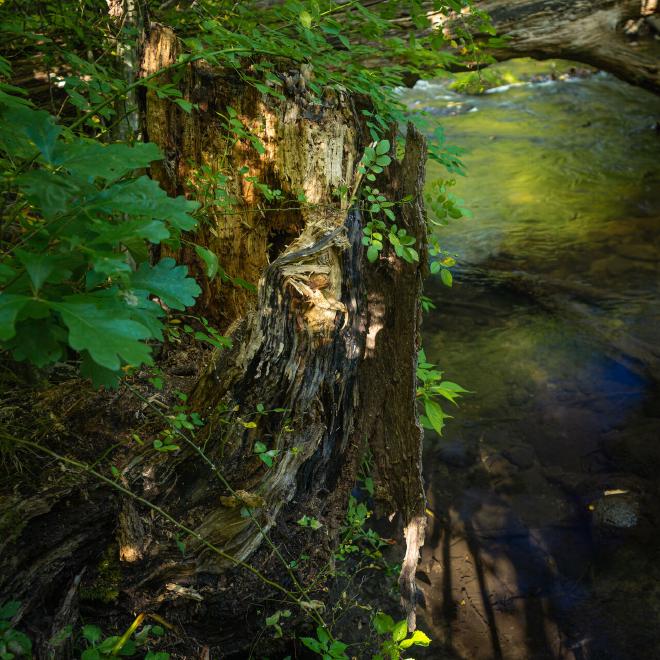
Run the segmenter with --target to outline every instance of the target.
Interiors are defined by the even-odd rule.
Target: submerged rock
[[[444,442],[437,448],[437,458],[444,463],[453,467],[469,467],[475,463],[477,459],[477,451],[475,446],[461,439]]]
[[[606,491],[601,499],[597,500],[593,503],[589,507],[593,514],[593,522],[597,525],[621,528],[631,528],[636,526],[638,522],[639,505],[635,498],[630,494],[624,491],[611,493]]]
[[[518,445],[504,450],[502,453],[506,459],[521,469],[528,469],[534,464],[535,454],[533,448],[523,445]]]

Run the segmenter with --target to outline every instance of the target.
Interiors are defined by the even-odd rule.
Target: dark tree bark
[[[505,43],[486,50],[497,60],[506,60],[519,57],[530,57],[538,59],[566,59],[584,63],[613,74],[630,83],[660,94],[660,44],[656,35],[660,33],[660,22],[656,0],[478,0],[474,5],[489,16],[498,36],[505,38]],[[475,30],[469,16],[432,14],[430,19],[449,37],[456,37],[460,28],[470,31],[475,39],[490,37]],[[399,25],[405,29],[413,29],[405,21]]]
[[[515,57],[528,56],[538,59],[559,58],[579,61],[609,72],[630,83],[660,93],[660,46],[654,35],[657,24],[650,20],[657,11],[656,2],[633,0],[565,0],[519,1],[486,0],[478,3],[478,7],[488,13],[500,35],[507,37],[506,45],[493,51],[495,59],[510,59]]]
[[[367,263],[361,243],[361,218],[348,193],[356,184],[356,165],[368,140],[354,98],[337,95],[321,109],[308,106],[304,88],[289,89],[287,100],[276,100],[244,85],[236,75],[198,62],[189,66],[177,82],[184,97],[200,107],[190,114],[148,90],[144,99],[144,125],[148,138],[160,145],[167,159],[151,171],[168,192],[193,194],[202,189],[202,177],[241,169],[283,192],[270,202],[248,178],[235,175],[228,185],[235,202],[232,211],[210,202],[195,240],[213,250],[230,275],[259,283],[257,293],[207,280],[197,312],[215,320],[233,340],[233,348],[213,354],[189,389],[191,405],[208,423],[195,437],[209,461],[183,442],[178,454],[166,456],[150,450],[148,430],[144,447],[124,446],[112,459],[121,472],[120,485],[173,516],[195,533],[183,536],[187,553],[182,557],[174,541],[175,528],[143,503],[117,493],[95,478],[48,461],[33,488],[22,482],[1,497],[0,593],[22,601],[21,622],[37,639],[43,656],[58,654],[47,642],[57,627],[76,620],[76,598],[97,588],[118,613],[155,612],[174,622],[200,643],[221,644],[224,656],[252,642],[259,624],[253,612],[265,599],[283,595],[236,562],[246,561],[293,593],[297,588],[264,533],[288,559],[305,551],[311,558],[297,578],[308,585],[330,557],[367,442],[375,457],[379,495],[389,513],[398,513],[408,544],[401,581],[410,624],[414,625],[414,573],[424,529],[424,497],[421,478],[421,434],[415,410],[416,364],[426,229],[422,197],[425,145],[423,137],[409,126],[403,161],[393,161],[376,185],[396,202],[410,195],[414,202],[401,205],[397,222],[415,236],[422,263],[407,264],[386,249],[376,264]],[[100,394],[80,403],[43,442],[63,454],[88,442],[114,423],[107,446],[130,434],[150,408],[124,390],[118,394]],[[146,43],[142,72],[148,73],[173,62],[179,48],[171,31],[154,25]],[[225,121],[228,105],[265,147],[264,155],[227,133]],[[253,452],[257,440],[280,452],[270,469]],[[295,523],[303,514],[319,518],[324,528],[312,534]],[[101,590],[103,561],[111,566],[111,589]],[[193,252],[184,248],[178,256],[202,274]],[[254,416],[257,406],[287,411]],[[240,514],[242,505],[251,507],[253,519]],[[305,602],[315,595],[297,594]],[[307,202],[296,202],[302,190]]]

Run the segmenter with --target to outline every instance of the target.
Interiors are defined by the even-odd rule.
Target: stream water
[[[437,308],[424,319],[426,357],[445,371],[445,376],[472,391],[455,409],[442,437],[429,434],[425,459],[429,506],[434,511],[418,576],[424,598],[424,625],[435,641],[428,657],[478,659],[660,659],[660,487],[660,195],[660,136],[653,127],[660,116],[660,98],[600,73],[589,77],[537,81],[494,89],[481,96],[459,95],[440,82],[422,82],[404,94],[407,104],[427,109],[433,122],[442,125],[449,142],[462,146],[469,175],[454,188],[475,216],[438,230],[438,238],[458,259],[453,289],[432,282],[426,289]],[[520,71],[537,72],[533,63],[514,63]],[[443,175],[431,165],[428,179]]]

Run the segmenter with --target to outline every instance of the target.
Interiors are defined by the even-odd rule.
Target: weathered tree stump
[[[358,162],[367,143],[355,99],[338,94],[321,107],[309,105],[303,88],[290,89],[284,100],[262,95],[235,75],[195,61],[175,80],[184,97],[199,106],[189,114],[147,89],[144,100],[145,135],[160,146],[167,160],[153,165],[151,174],[171,193],[200,194],[204,181],[228,171],[227,190],[234,199],[232,208],[208,200],[198,234],[190,238],[214,251],[227,274],[258,283],[257,292],[207,279],[195,312],[215,321],[234,343],[231,349],[215,352],[190,391],[191,406],[207,423],[193,439],[206,455],[183,442],[178,453],[166,456],[146,446],[120,449],[114,461],[121,472],[121,485],[178,520],[195,533],[178,537],[185,545],[185,557],[177,549],[174,526],[141,502],[120,494],[93,477],[47,462],[34,488],[4,494],[0,506],[3,534],[0,567],[0,592],[22,601],[21,620],[47,654],[55,622],[76,620],[75,593],[98,587],[100,561],[112,564],[114,593],[106,594],[119,618],[131,612],[158,612],[201,643],[222,645],[223,655],[246,648],[260,624],[253,612],[266,598],[283,595],[237,563],[246,561],[293,594],[297,586],[276,553],[291,557],[305,551],[311,558],[298,575],[299,584],[307,584],[330,558],[362,454],[368,445],[374,455],[379,498],[390,513],[398,513],[408,544],[401,581],[411,627],[414,623],[414,573],[424,529],[424,497],[421,478],[421,430],[417,421],[415,399],[421,284],[425,261],[426,228],[422,195],[425,154],[424,138],[409,126],[403,160],[394,159],[376,184],[393,201],[399,202],[397,223],[417,238],[420,263],[407,264],[386,248],[374,265],[363,256],[361,213],[351,197]],[[178,49],[174,33],[154,25],[145,44],[144,74],[174,62]],[[261,154],[248,139],[236,139],[225,127],[229,107],[265,148]],[[77,429],[65,424],[51,435],[54,445],[68,444],[75,455]],[[102,393],[82,407],[88,426],[95,410],[104,410],[114,394]],[[270,468],[253,451],[258,440],[279,453]],[[324,523],[314,537],[294,522],[305,514]],[[194,251],[185,244],[177,256],[204,277]],[[131,434],[130,414],[111,435],[124,437]],[[270,199],[257,184],[264,182],[282,193]],[[314,594],[296,594],[302,602]]]

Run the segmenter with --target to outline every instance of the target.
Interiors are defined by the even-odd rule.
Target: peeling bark
[[[196,194],[214,175],[230,172],[234,175],[224,183],[233,203],[226,207],[216,204],[208,205],[208,218],[195,239],[216,253],[226,272],[256,284],[268,264],[308,227],[332,229],[342,222],[346,211],[345,202],[340,214],[333,192],[350,183],[357,156],[358,142],[352,104],[343,98],[332,98],[321,110],[308,106],[305,91],[294,89],[288,101],[272,104],[255,89],[244,84],[234,72],[215,71],[201,60],[186,69],[180,85],[184,98],[199,105],[199,110],[189,115],[173,104],[148,90],[145,105],[145,126],[148,139],[158,144],[166,155],[166,161],[152,166],[152,175],[171,194]],[[243,288],[228,286],[219,279],[206,285],[200,305],[226,328],[254,303],[255,296]],[[178,54],[176,38],[171,30],[154,25],[145,48],[143,73],[147,75],[174,62]],[[225,130],[229,107],[233,108],[246,129],[259,138],[266,151],[262,156],[245,139],[237,141]],[[272,189],[282,191],[279,199],[271,202],[255,182],[265,183]],[[194,253],[184,250],[180,256],[186,263],[195,263]],[[307,203],[301,205],[297,198],[303,192]],[[242,168],[247,168],[244,176],[235,175]],[[207,281],[199,269],[199,279]]]

